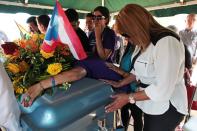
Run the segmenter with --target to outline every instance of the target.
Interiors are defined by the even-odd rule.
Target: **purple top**
[[[94,58],[87,58],[87,59],[79,61],[77,61],[76,65],[81,67],[85,69],[87,73],[86,77],[97,79],[106,79],[111,80],[118,81],[123,79],[123,77],[114,71],[110,69],[106,66],[105,61],[97,58],[98,59]],[[126,86],[123,86],[119,88],[115,88],[113,89],[117,92],[129,92],[130,90],[130,86],[128,85],[124,85]]]
[[[93,56],[94,57],[89,57],[84,60],[77,61],[76,65],[81,67],[85,69],[87,73],[86,77],[88,77],[96,79],[107,79],[111,80],[118,81],[124,78],[112,70],[107,67],[105,63],[106,61],[110,62],[112,62],[113,59],[112,59],[114,51],[115,45],[115,32],[108,27],[106,27],[102,33],[102,40],[103,48],[112,50],[112,52],[108,59],[105,61],[100,59],[100,58],[97,53],[97,51],[96,50]],[[128,92],[130,88],[129,85],[127,85],[120,88],[115,88],[113,89],[117,92]]]
[[[115,42],[116,36],[114,31],[108,27],[105,27],[102,33],[102,40],[103,48],[112,50],[112,52],[109,57],[106,61],[111,62],[112,62],[113,59],[112,59],[115,47]],[[97,50],[95,50],[95,56],[99,58],[99,56],[97,52]]]

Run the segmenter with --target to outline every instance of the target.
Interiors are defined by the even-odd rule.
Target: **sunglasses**
[[[98,16],[94,15],[93,18],[93,20],[100,20],[105,19],[105,16],[99,15]]]

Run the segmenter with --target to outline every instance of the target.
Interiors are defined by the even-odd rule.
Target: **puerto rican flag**
[[[42,45],[41,44],[41,48],[44,52],[49,53],[55,50],[55,49],[59,42],[60,43],[67,44],[69,47],[71,52],[76,59],[81,60],[86,58],[87,56],[83,48],[80,40],[73,28],[63,10],[59,2],[56,0],[56,4],[54,8],[50,22],[48,27],[44,41]]]

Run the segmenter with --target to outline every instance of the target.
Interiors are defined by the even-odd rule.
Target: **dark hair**
[[[50,17],[47,15],[41,15],[37,17],[37,19],[38,23],[43,25],[43,26],[47,28],[50,20]]]
[[[88,14],[87,12],[86,17],[91,17],[95,16],[91,13],[93,12],[89,13]]]
[[[64,11],[66,15],[67,16],[69,21],[72,22],[77,22],[79,18],[79,16],[76,10],[71,8],[69,9],[68,9],[65,11]]]
[[[94,12],[97,11],[98,11],[104,16],[105,16],[106,19],[108,19],[108,22],[106,24],[110,23],[109,22],[109,21],[110,14],[108,8],[107,8],[103,6],[99,6],[94,9]]]
[[[32,16],[28,18],[26,22],[27,23],[32,23],[30,22],[35,23],[33,24],[37,26],[36,17],[35,16]]]

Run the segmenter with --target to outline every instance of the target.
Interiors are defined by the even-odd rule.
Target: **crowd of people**
[[[110,19],[110,14],[108,9],[103,6],[99,6],[94,9],[92,13],[88,13],[85,18],[86,20],[86,27],[84,31],[79,27],[79,16],[75,9],[67,9],[65,13],[68,19],[79,38],[85,51],[89,55],[86,59],[74,62],[74,67],[68,71],[65,71],[57,75],[53,76],[56,86],[65,82],[72,82],[80,79],[84,77],[88,77],[101,80],[106,83],[111,85],[116,95],[111,97],[115,100],[105,107],[106,112],[112,112],[120,109],[123,126],[127,129],[131,115],[134,120],[134,131],[173,131],[183,119],[188,112],[187,106],[186,81],[190,82],[193,67],[196,63],[197,59],[196,48],[197,50],[197,32],[193,28],[195,20],[195,14],[188,15],[187,20],[187,28],[179,33],[171,30],[160,25],[146,9],[136,4],[128,4],[120,11],[116,18],[116,21],[112,29],[108,26]],[[0,67],[1,71],[0,86],[4,92],[0,91],[0,98],[3,93],[9,93],[5,99],[10,99],[10,103],[13,108],[7,105],[7,114],[0,119],[0,124],[11,131],[20,131],[19,120],[20,113],[14,114],[18,109],[10,81],[1,64]],[[27,92],[22,104],[27,107],[31,105],[43,90],[52,87],[51,78],[40,81],[28,88]],[[46,33],[50,18],[48,15],[39,15],[41,16],[28,18],[27,22],[30,33]],[[11,113],[11,118],[7,118],[8,113]],[[114,63],[120,64],[120,67],[114,65]],[[0,106],[2,110],[3,106]],[[6,89],[2,88],[9,87]]]

